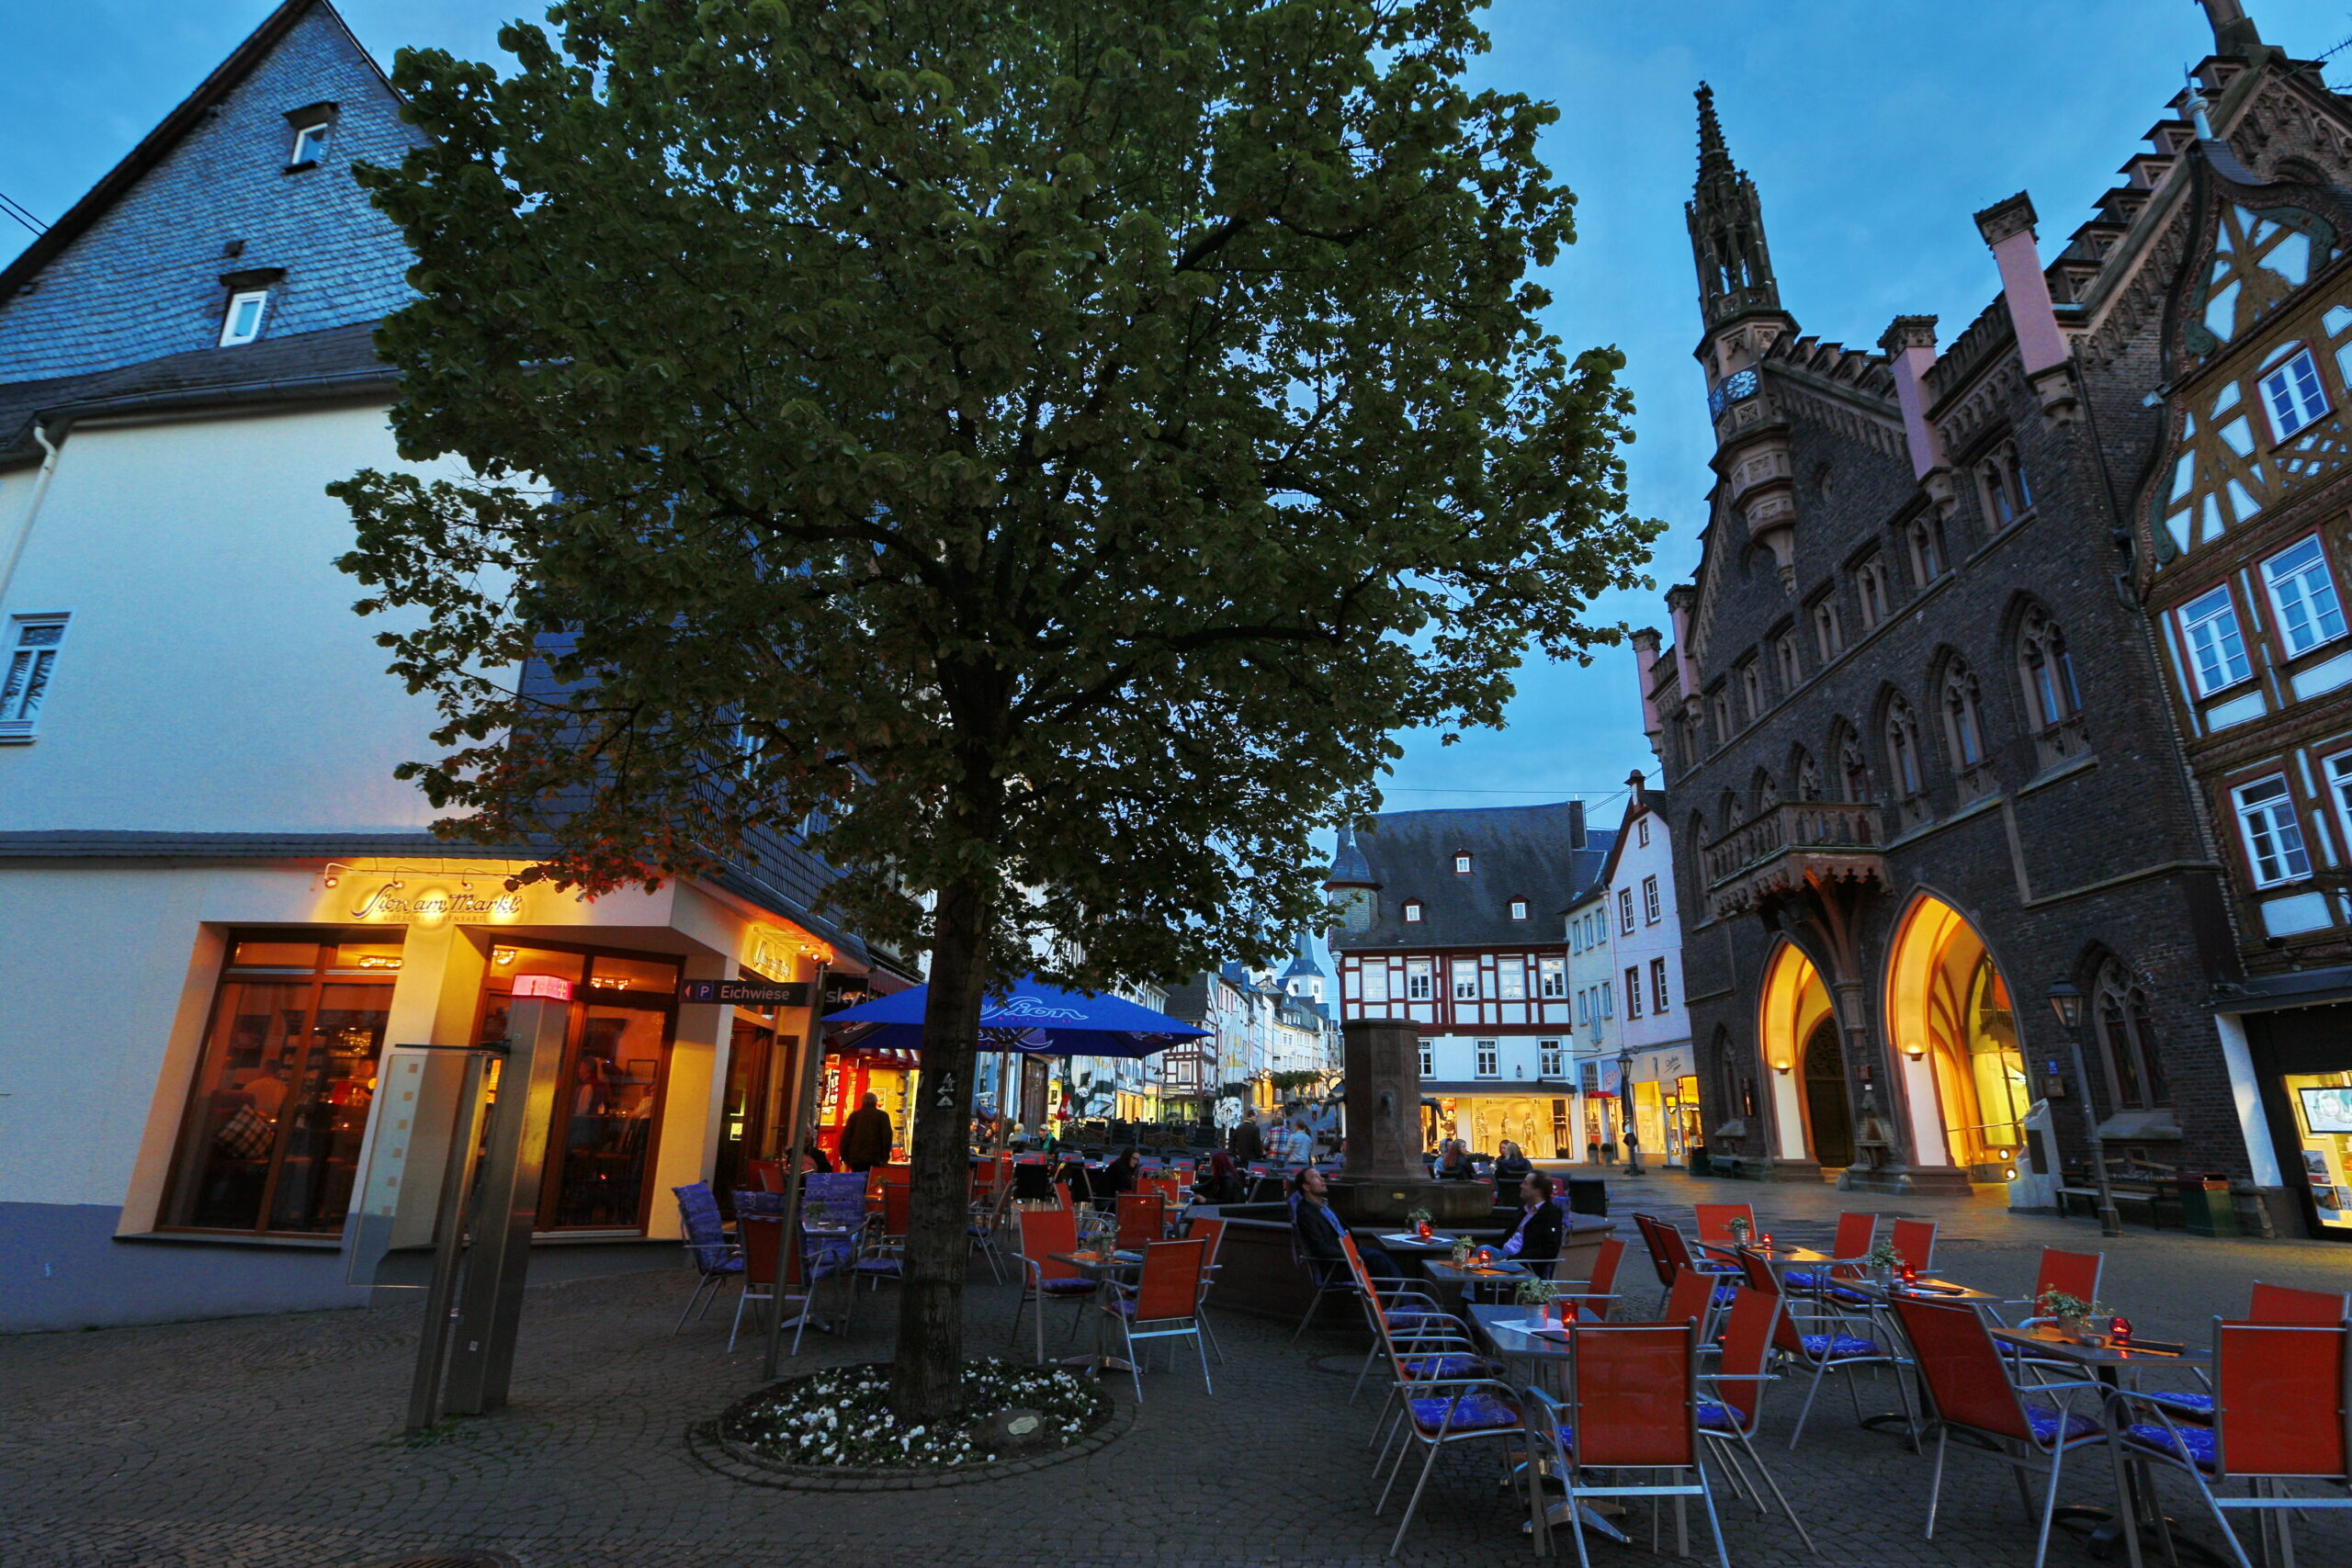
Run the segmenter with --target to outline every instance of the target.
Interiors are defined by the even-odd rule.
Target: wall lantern
[[[2049,987],[2045,995],[2062,1026],[2071,1032],[2079,1025],[2083,998],[2077,987],[2062,978]]]
[[[1771,1064],[1774,1071],[1780,1074],[1786,1075],[1792,1071],[1792,1064],[1787,1060],[1776,1060]]]
[[[1914,1039],[1905,1042],[1902,1048],[1905,1055],[1914,1062],[1923,1059],[1926,1053],[1926,1047],[1923,1043]]]

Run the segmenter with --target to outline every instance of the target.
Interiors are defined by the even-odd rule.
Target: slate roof
[[[98,413],[279,401],[305,398],[367,395],[390,399],[398,383],[395,372],[377,359],[372,347],[373,322],[361,322],[315,333],[261,340],[245,345],[186,352],[118,368],[37,380],[0,383],[0,461],[40,457],[31,426]]]
[[[1616,835],[1609,830],[1584,831],[1582,847],[1572,847],[1584,818],[1581,801],[1538,806],[1382,814],[1368,820],[1354,838],[1379,893],[1375,920],[1365,931],[1334,930],[1329,939],[1335,951],[1498,945],[1510,942],[1555,943],[1562,940],[1555,915],[1594,885]],[[1405,903],[1415,898],[1423,905],[1423,920],[1408,925],[1401,918]],[[1515,897],[1528,900],[1530,919],[1510,920],[1509,904]],[[1473,856],[1471,873],[1458,875],[1453,869],[1454,854],[1466,851]]]
[[[1295,938],[1295,950],[1293,959],[1282,977],[1286,980],[1296,976],[1328,976],[1311,953],[1308,934],[1302,930]]]

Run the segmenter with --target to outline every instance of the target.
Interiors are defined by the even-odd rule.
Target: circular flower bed
[[[947,1421],[905,1425],[888,1408],[890,1369],[886,1363],[831,1368],[779,1382],[740,1402],[719,1419],[718,1435],[728,1447],[769,1464],[856,1472],[938,1471],[1041,1456],[1067,1448],[1094,1431],[1112,1414],[1113,1403],[1093,1382],[1068,1371],[991,1360],[969,1363],[964,1371],[961,1409]]]

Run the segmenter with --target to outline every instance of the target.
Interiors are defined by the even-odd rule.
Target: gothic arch
[[[1771,1148],[1783,1159],[1809,1158],[1831,1168],[1853,1163],[1855,1114],[1849,1089],[1841,1029],[1821,969],[1796,942],[1782,935],[1766,960],[1758,1004],[1757,1034],[1771,1105]]]
[[[1749,785],[1749,802],[1752,812],[1758,815],[1778,803],[1781,797],[1780,788],[1769,771],[1759,766],[1752,772]]]
[[[1879,798],[1869,751],[1854,724],[1841,716],[1834,721],[1829,730],[1826,752],[1834,798],[1844,801],[1870,801]]]
[[[1801,741],[1791,746],[1784,771],[1790,797],[1798,800],[1819,800],[1827,798],[1824,776],[1813,757]]]
[[[1885,794],[1894,803],[1900,827],[1906,828],[1925,819],[1927,794],[1933,776],[1928,762],[1928,732],[1917,708],[1903,692],[1891,684],[1883,687],[1874,707],[1874,742],[1878,767],[1874,772]]]
[[[1997,1180],[2023,1138],[2021,1122],[2030,1100],[2018,1021],[2018,1001],[2008,974],[1983,933],[1983,928],[1953,900],[1924,887],[1914,892],[1895,925],[1882,973],[1882,1014],[1914,1158],[1919,1165],[1957,1165],[1981,1180]]]

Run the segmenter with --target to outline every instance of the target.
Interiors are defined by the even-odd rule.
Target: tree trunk
[[[984,886],[976,879],[957,879],[942,889],[936,913],[923,1029],[919,1097],[912,1112],[910,1219],[904,1254],[900,1319],[891,1392],[892,1411],[904,1422],[931,1424],[952,1416],[959,1399],[962,1361],[961,1297],[968,1265],[968,1167],[965,1146],[978,1054],[977,1035],[984,994],[989,916]]]

